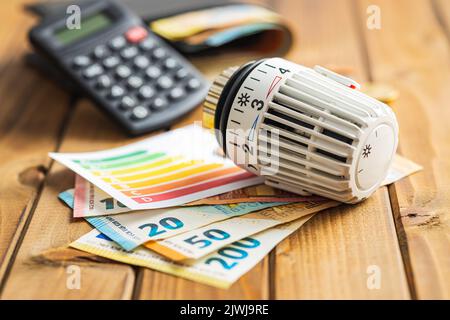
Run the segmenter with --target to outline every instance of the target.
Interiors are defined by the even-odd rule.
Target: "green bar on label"
[[[139,151],[134,151],[130,153],[124,154],[119,155],[111,157],[100,159],[96,159],[76,160],[72,160],[75,162],[80,164],[81,163],[86,164],[95,163],[106,162],[110,161],[119,160],[138,155],[144,154],[148,152],[147,150],[137,150]]]
[[[162,152],[158,153],[139,155],[132,157],[126,158],[126,161],[119,161],[90,164],[81,163],[80,165],[86,169],[105,170],[120,168],[124,167],[128,167],[145,163],[165,156],[166,154]]]

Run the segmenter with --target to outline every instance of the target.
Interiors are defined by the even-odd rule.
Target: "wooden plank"
[[[142,299],[234,299],[238,300],[247,299],[268,299],[268,281],[269,277],[268,272],[268,259],[266,258],[245,275],[228,290],[219,289],[161,273],[147,269],[143,270],[143,278],[142,285],[139,292],[138,298]]]
[[[73,173],[56,163],[51,168],[38,204],[33,214],[31,221],[6,282],[1,298],[6,299],[28,298],[53,299],[131,299],[135,279],[135,275],[132,267],[110,263],[99,263],[95,261],[82,262],[60,259],[45,259],[41,257],[42,252],[52,248],[63,247],[92,229],[84,220],[71,219],[72,211],[60,202],[57,198],[58,193],[73,186]],[[89,103],[83,102],[78,106],[68,128],[67,134],[61,146],[61,152],[71,152],[103,149],[134,141],[126,138],[115,124],[102,113],[96,109]],[[74,264],[80,268],[81,284],[80,289],[71,289],[65,285],[70,275],[67,267]]]
[[[448,40],[437,18],[430,1],[421,0],[413,1],[360,1],[360,17],[364,17],[365,8],[370,4],[376,4],[381,8],[382,22],[381,30],[372,31],[364,29],[366,35],[368,52],[373,76],[375,80],[393,84],[400,92],[400,97],[393,107],[400,122],[400,149],[402,154],[424,166],[424,171],[395,184],[390,194],[397,194],[398,202],[393,204],[397,218],[397,228],[403,232],[405,238],[402,247],[407,261],[410,265],[410,276],[416,297],[420,299],[450,299],[450,258],[449,254],[450,216],[448,209],[450,205],[450,129],[448,123],[450,116],[450,58]]]
[[[14,28],[0,28],[0,92],[1,101],[0,124],[0,172],[2,177],[0,185],[0,283],[1,283],[17,243],[23,230],[47,171],[50,162],[47,156],[47,152],[55,149],[59,141],[61,129],[69,112],[69,97],[52,83],[24,64],[23,55],[28,51],[27,30],[36,21],[22,11],[22,1],[1,1],[0,6],[0,19],[3,26],[21,26]]]
[[[344,206],[318,214],[296,233],[281,243],[276,249],[275,257],[271,272],[275,274],[274,285],[276,298],[283,299],[392,299],[409,299],[409,293],[399,248],[388,195],[386,188],[382,188],[368,200],[356,206]],[[307,65],[322,64],[342,65],[354,67],[356,72],[355,78],[360,81],[367,79],[368,74],[363,52],[358,44],[361,39],[355,26],[351,1],[305,1],[289,2],[279,3],[279,9],[285,17],[297,21],[294,32],[300,40],[289,57],[293,60]],[[374,264],[382,272],[381,288],[370,290],[367,285],[368,273]]]

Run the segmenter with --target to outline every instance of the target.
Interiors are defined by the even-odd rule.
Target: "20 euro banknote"
[[[234,205],[196,206],[190,207],[180,207],[164,209],[155,209],[148,212],[134,212],[110,216],[90,217],[84,218],[94,227],[115,241],[126,250],[131,250],[148,241],[165,239],[215,222],[246,214],[255,211],[283,204],[285,203],[242,203]]]
[[[102,233],[106,235],[126,250],[131,250],[148,241],[164,239],[218,221],[260,210],[274,206],[285,204],[281,202],[273,203],[242,203],[234,205],[227,205],[180,207],[165,209],[158,209],[138,211],[109,216],[93,217],[84,218]],[[74,193],[71,188],[59,194],[59,198],[69,206],[73,208],[74,200]]]
[[[291,222],[308,215],[339,205],[339,202],[333,201],[323,201],[319,202],[304,202],[269,208],[240,217],[236,217],[207,225],[172,237],[157,241],[151,241],[144,244],[144,246],[174,261],[180,261],[188,259],[198,259],[238,240],[285,223]]]
[[[221,248],[199,260],[188,260],[178,263],[164,257],[143,247],[139,247],[132,251],[126,251],[97,230],[93,230],[69,245],[71,247],[117,261],[130,264],[149,268],[202,283],[220,288],[227,289],[244,274],[254,267],[261,260],[281,241],[299,228],[310,219],[312,215],[298,219],[291,223],[278,226],[247,238],[241,239]]]

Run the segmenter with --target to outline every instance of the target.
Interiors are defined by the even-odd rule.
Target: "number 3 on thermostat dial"
[[[240,67],[231,67],[223,71],[212,84],[204,104],[204,124],[214,128],[219,142],[225,153],[240,166],[258,175],[264,176],[267,185],[301,194],[314,194],[349,203],[355,203],[368,197],[376,190],[386,176],[398,143],[398,125],[395,115],[388,106],[360,92],[358,83],[321,67],[308,68],[280,58],[272,58],[248,63]]]

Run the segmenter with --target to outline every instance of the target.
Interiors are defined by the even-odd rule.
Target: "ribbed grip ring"
[[[239,66],[234,66],[226,69],[222,71],[220,75],[214,80],[209,90],[204,102],[203,107],[203,125],[205,128],[214,129],[214,120],[217,104],[224,88],[227,83],[234,73],[238,70]]]

